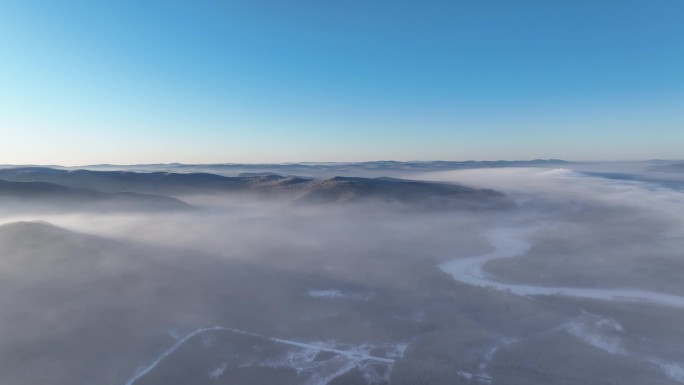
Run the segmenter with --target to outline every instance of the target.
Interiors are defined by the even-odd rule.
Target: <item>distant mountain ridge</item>
[[[146,164],[118,166],[114,165],[97,165],[85,166],[81,168],[96,170],[109,170],[124,169],[134,171],[201,172],[205,172],[236,176],[242,173],[267,173],[309,176],[337,176],[344,175],[363,176],[370,172],[388,173],[419,172],[480,168],[515,167],[545,167],[566,165],[571,162],[557,159],[536,159],[528,160],[508,161],[504,160],[486,161],[381,161],[355,162],[312,162],[290,163],[255,164],[226,163],[220,164],[183,164],[179,163],[161,164]]]
[[[77,209],[111,211],[154,211],[187,209],[191,207],[180,200],[171,197],[130,192],[118,192],[110,193],[81,188],[68,187],[50,182],[40,181],[8,181],[0,179],[0,208],[35,208],[44,209],[49,207],[53,209],[67,209],[72,210]]]
[[[72,189],[71,194],[81,193],[79,189],[95,190],[100,193],[115,194],[127,193],[172,196],[180,198],[187,195],[210,194],[239,194],[267,198],[287,198],[299,203],[323,204],[347,202],[360,202],[366,200],[377,200],[389,203],[396,202],[412,206],[436,208],[498,208],[509,207],[512,203],[502,194],[492,190],[471,188],[458,185],[385,178],[336,177],[328,178],[306,178],[276,175],[263,175],[236,177],[228,177],[205,173],[179,173],[157,172],[146,173],[123,171],[68,170],[34,167],[22,168],[0,169],[0,179],[13,182],[46,182]],[[46,190],[48,185],[33,185]],[[59,192],[56,186],[49,187]]]
[[[477,189],[456,185],[410,181],[388,178],[377,178],[373,179],[349,177],[336,177],[324,179],[318,179],[307,182],[304,187],[307,193],[298,199],[303,202],[330,203],[348,201],[354,202],[369,199],[375,199],[387,202],[395,201],[400,203],[411,204],[427,208],[433,207],[446,208],[478,208],[491,207],[502,208],[508,206],[510,202],[500,193],[493,190],[483,189]]]
[[[648,168],[648,171],[666,172],[673,173],[684,173],[684,162],[682,163],[673,163],[660,165],[652,166]]]
[[[242,174],[274,174],[316,177],[349,176],[368,176],[370,172],[377,176],[388,175],[397,176],[402,173],[413,172],[423,172],[483,168],[514,167],[557,167],[566,166],[573,163],[558,159],[533,159],[535,160],[452,161],[378,161],[356,162],[312,162],[256,164],[238,163],[194,164],[171,163],[122,165],[100,164],[75,167],[47,166],[22,166],[0,165],[0,168],[19,168],[42,167],[67,170],[83,169],[105,171],[174,172],[195,172],[212,173],[227,176],[238,176]]]

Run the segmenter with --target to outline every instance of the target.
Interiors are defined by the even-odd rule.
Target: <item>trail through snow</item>
[[[389,358],[373,356],[360,351],[348,351],[312,344],[278,338],[271,337],[243,330],[233,328],[218,326],[199,328],[180,339],[172,346],[165,351],[156,359],[146,366],[137,370],[135,374],[126,381],[125,385],[133,385],[137,380],[151,372],[157,366],[167,357],[173,353],[189,340],[200,334],[211,331],[225,331],[267,339],[271,341],[310,350],[332,352],[345,357],[356,362],[369,360],[381,362],[390,364],[394,364],[395,360]]]

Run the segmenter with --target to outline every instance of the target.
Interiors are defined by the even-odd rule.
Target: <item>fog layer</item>
[[[509,167],[444,171],[402,170],[405,179],[464,185],[396,193],[395,184],[360,189],[338,179],[325,186],[327,199],[300,201],[297,194],[235,194],[189,186],[163,191],[150,182],[146,188],[183,205],[184,209],[77,206],[41,198],[37,203],[5,201],[0,228],[0,369],[4,384],[289,384],[594,384],[674,384],[684,382],[684,336],[680,331],[684,309],[660,298],[684,298],[684,285],[679,277],[684,270],[684,195],[677,187],[638,178],[606,178],[582,168]],[[100,180],[81,187],[100,194],[125,193]],[[627,293],[629,299],[581,293]],[[458,204],[444,204],[444,199],[459,199]],[[439,191],[460,192],[445,197]]]

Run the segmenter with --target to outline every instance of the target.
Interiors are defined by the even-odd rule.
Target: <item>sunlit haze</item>
[[[0,0],[0,385],[684,385],[684,4],[684,0],[162,0]]]

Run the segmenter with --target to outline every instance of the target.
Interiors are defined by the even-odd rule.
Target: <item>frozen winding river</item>
[[[620,289],[606,289],[540,286],[499,282],[490,275],[483,271],[482,267],[486,262],[494,259],[520,256],[526,253],[531,246],[526,237],[542,227],[504,228],[494,230],[486,234],[487,239],[495,249],[487,254],[449,260],[439,265],[440,269],[449,274],[458,282],[481,287],[491,287],[523,296],[548,295],[560,295],[594,299],[620,301],[645,302],[684,308],[684,297],[675,295],[642,290]]]

